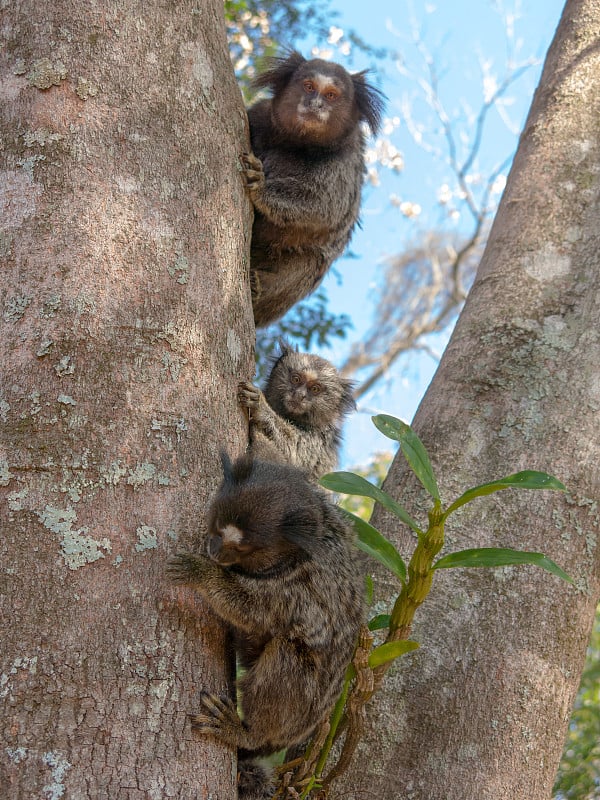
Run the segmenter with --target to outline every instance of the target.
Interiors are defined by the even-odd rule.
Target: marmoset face
[[[313,371],[300,371],[293,369],[288,369],[288,386],[286,391],[283,396],[283,403],[290,415],[302,415],[307,414],[310,410],[319,400],[323,401],[324,386],[320,383],[318,374]]]
[[[319,60],[312,60],[301,65],[280,94],[276,94],[273,100],[273,111],[278,124],[286,131],[321,144],[338,141],[355,128],[358,118],[358,110],[355,106],[353,85],[347,72],[338,65]]]
[[[264,463],[255,466],[249,458],[250,471],[247,476],[237,477],[233,480],[225,480],[211,505],[208,518],[207,554],[215,563],[240,573],[259,575],[291,560],[306,557],[302,548],[296,540],[300,522],[310,517],[309,529],[318,528],[319,518],[311,503],[312,499],[311,488],[304,483],[304,476],[292,468],[288,470],[280,465]],[[297,482],[298,474],[303,480]]]
[[[333,365],[325,359],[315,355],[296,352],[290,349],[285,349],[274,366],[265,389],[265,395],[272,408],[283,417],[302,426],[309,426],[314,429],[325,429],[328,425],[338,424],[345,414],[354,407],[350,382],[342,379]]]

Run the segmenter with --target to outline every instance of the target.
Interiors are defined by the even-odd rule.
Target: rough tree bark
[[[220,0],[84,4],[61,0],[49,5],[30,1],[5,4],[2,12],[0,225],[1,284],[0,489],[1,536],[0,795],[7,798],[132,799],[234,797],[232,754],[192,734],[185,715],[196,708],[195,695],[203,685],[222,692],[226,679],[223,633],[187,590],[173,591],[164,578],[167,553],[197,541],[207,498],[219,480],[218,447],[237,453],[245,446],[244,421],[235,401],[237,378],[251,375],[253,326],[245,269],[250,210],[237,169],[238,154],[246,141],[243,108],[229,62]]]
[[[600,137],[600,3],[596,0],[569,0],[552,45],[477,278],[438,371],[413,423],[429,450],[447,503],[468,487],[526,468],[548,470],[568,486],[568,495],[506,491],[464,507],[447,525],[449,551],[481,546],[504,546],[544,552],[575,577],[577,590],[534,567],[494,570],[457,570],[435,577],[433,593],[420,610],[413,634],[423,648],[400,661],[388,677],[384,693],[369,708],[370,729],[349,773],[336,786],[335,796],[355,800],[549,800],[600,589],[598,537],[600,493],[598,419],[600,400]],[[424,503],[400,456],[394,463],[385,488],[420,515]],[[413,547],[383,512],[377,512],[373,521],[408,554]],[[392,587],[381,583],[378,596],[391,596]]]

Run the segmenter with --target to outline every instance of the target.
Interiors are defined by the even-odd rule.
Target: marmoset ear
[[[360,119],[366,122],[374,136],[378,133],[381,123],[386,97],[379,89],[373,86],[366,81],[365,76],[369,73],[369,69],[364,71],[351,75],[352,82],[354,87],[355,101],[359,111]]]
[[[220,450],[220,458],[223,470],[224,480],[224,484],[231,485],[241,483],[247,480],[252,471],[253,465],[253,458],[250,456],[241,456],[233,465],[226,451]]]
[[[281,532],[285,539],[290,542],[301,548],[308,553],[311,553],[318,538],[322,537],[323,533],[322,521],[318,512],[318,508],[316,507],[297,509],[286,513],[281,523]]]
[[[279,91],[283,90],[299,67],[307,61],[298,51],[293,50],[288,52],[282,57],[272,57],[267,60],[267,69],[255,78],[252,82],[253,88],[271,88],[275,94]]]
[[[282,357],[292,352],[298,352],[298,347],[294,347],[282,336],[278,338],[279,357]]]
[[[346,379],[341,379],[342,390],[342,394],[340,402],[340,410],[346,413],[356,410],[357,406],[353,393],[356,383],[353,381]]]
[[[233,483],[232,464],[230,458],[225,450],[220,450],[219,454],[223,472],[225,483]]]

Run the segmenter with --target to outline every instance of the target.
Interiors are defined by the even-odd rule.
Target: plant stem
[[[419,540],[408,566],[408,579],[396,601],[390,619],[389,631],[387,641],[407,638],[416,609],[421,605],[429,593],[433,577],[432,565],[434,558],[444,545],[444,528],[443,515],[440,502],[436,501],[434,507],[429,513],[429,527],[423,536]]]

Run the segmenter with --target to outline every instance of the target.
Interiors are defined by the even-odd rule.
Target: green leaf
[[[337,492],[368,497],[374,499],[406,524],[418,534],[422,533],[417,524],[403,507],[385,492],[372,484],[364,478],[351,472],[334,472],[324,475],[320,480],[320,484],[330,490]]]
[[[404,584],[406,580],[407,570],[404,560],[391,542],[384,537],[379,531],[361,518],[341,507],[340,510],[353,524],[358,537],[358,547],[364,552],[384,565]]]
[[[386,643],[374,648],[369,655],[368,661],[369,667],[374,668],[382,664],[395,659],[402,655],[415,650],[420,646],[417,642],[409,640],[400,640]]]
[[[380,614],[368,621],[368,627],[371,632],[372,631],[381,630],[389,627],[390,619],[390,614]]]
[[[467,567],[471,568],[478,567],[499,567],[513,565],[534,565],[542,568],[569,583],[574,584],[574,582],[567,573],[562,570],[555,562],[540,553],[501,548],[476,548],[455,552],[442,557],[433,565],[432,569]]]
[[[357,546],[368,555],[381,563],[391,571],[402,583],[406,583],[407,568],[403,559],[392,543],[388,540],[376,529],[361,518],[345,509],[339,509],[354,524],[358,539]]]
[[[479,485],[468,490],[456,500],[451,505],[444,513],[444,520],[455,510],[476,498],[509,488],[516,488],[538,490],[551,490],[566,491],[566,487],[556,478],[546,473],[529,470],[525,470],[495,481]]]
[[[410,426],[397,418],[383,414],[372,417],[372,421],[379,431],[389,438],[399,442],[403,453],[409,465],[428,493],[436,500],[440,500],[439,491],[430,460],[424,445]]]
[[[365,575],[365,579],[366,599],[367,606],[371,606],[373,602],[374,586],[372,577],[369,575]]]

